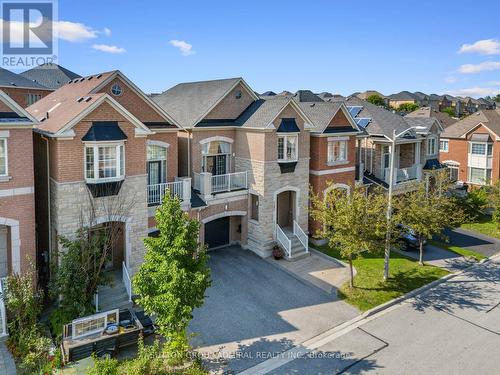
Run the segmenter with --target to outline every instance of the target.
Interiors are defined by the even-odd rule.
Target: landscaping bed
[[[392,251],[390,262],[390,276],[386,283],[383,279],[384,259],[383,254],[367,254],[362,258],[353,260],[353,264],[357,271],[354,281],[355,288],[350,288],[347,282],[339,289],[338,297],[355,306],[362,311],[368,310],[374,307],[398,297],[438,279],[450,273],[442,268],[427,265],[421,266],[418,262]],[[332,257],[346,261],[341,256],[339,251],[328,246],[317,246],[318,250]]]

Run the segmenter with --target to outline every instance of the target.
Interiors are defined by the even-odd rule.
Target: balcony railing
[[[248,178],[247,171],[242,172],[238,172],[219,175],[213,175],[210,173],[193,173],[194,189],[200,192],[203,196],[207,197],[213,194],[236,191],[239,190],[244,190],[248,189]]]
[[[155,184],[147,186],[148,196],[148,205],[160,205],[165,194],[168,192],[173,196],[177,196],[182,201],[190,201],[191,185],[191,178],[187,178],[178,181],[166,183]]]
[[[419,163],[412,166],[405,168],[398,168],[394,170],[394,184],[398,184],[412,180],[419,180],[421,177],[421,173],[422,167]],[[385,183],[389,183],[390,172],[390,168],[385,168]]]
[[[4,300],[5,296],[6,282],[7,278],[1,278],[0,281],[0,338],[8,335],[7,326],[7,319],[6,315],[5,302]]]

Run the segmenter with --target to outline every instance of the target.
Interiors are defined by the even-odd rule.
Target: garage
[[[230,241],[230,217],[224,217],[209,222],[205,224],[205,243],[208,247],[210,249],[229,245]]]

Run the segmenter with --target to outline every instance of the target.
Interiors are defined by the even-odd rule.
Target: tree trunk
[[[420,250],[419,257],[419,264],[421,265],[425,264],[423,262],[423,239],[420,235],[419,237],[419,252]]]
[[[353,272],[352,256],[349,256],[349,260],[350,276],[349,284],[351,288],[354,288],[353,277],[354,277]]]

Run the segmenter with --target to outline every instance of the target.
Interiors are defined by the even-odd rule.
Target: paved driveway
[[[328,294],[319,288],[303,282],[250,252],[236,246],[211,252],[209,261],[212,272],[213,285],[207,292],[207,297],[203,307],[195,311],[190,330],[198,334],[192,341],[193,345],[199,348],[200,353],[208,358],[210,368],[223,368],[230,371],[241,371],[288,349],[306,340],[359,314],[358,310]]]
[[[488,257],[500,252],[500,240],[479,233],[457,228],[457,229],[445,231],[446,236],[448,236],[451,244],[480,253]]]

